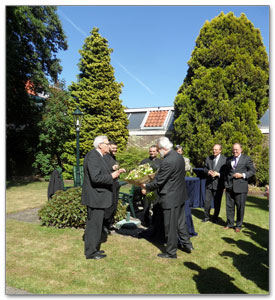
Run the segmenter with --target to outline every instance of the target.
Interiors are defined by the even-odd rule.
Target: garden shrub
[[[84,228],[87,216],[86,206],[81,205],[81,199],[82,189],[78,187],[79,188],[72,188],[65,191],[57,191],[53,196],[42,209],[38,213],[42,223],[42,225],[48,226],[52,226],[60,228],[70,227],[77,228]]]
[[[76,188],[71,188],[65,191],[57,191],[41,210],[39,210],[38,214],[41,221],[42,225],[47,226],[53,226],[59,228],[63,228],[67,227],[74,228],[85,228],[86,221],[87,215],[87,211],[86,206],[81,205],[81,200],[82,188],[78,187]],[[125,218],[126,214],[127,206],[122,204],[119,200],[117,212],[115,218],[116,222],[121,220]]]
[[[255,165],[256,171],[255,177],[256,185],[262,187],[269,184],[269,147],[263,147],[257,154],[252,157],[253,161]]]
[[[148,150],[143,149],[135,147],[130,147],[125,150],[121,152],[117,153],[116,158],[120,165],[120,167],[125,168],[127,172],[135,168],[139,165],[141,161],[148,157],[149,157]],[[121,178],[123,178],[127,175],[125,174],[121,174]]]

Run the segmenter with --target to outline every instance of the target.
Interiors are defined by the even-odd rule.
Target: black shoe
[[[177,257],[177,256],[175,253],[174,255],[170,255],[166,253],[159,253],[157,256],[161,258],[165,258],[176,259]]]
[[[99,250],[98,249],[97,254],[104,254],[106,252],[103,250]]]
[[[210,220],[208,218],[204,218],[203,220],[202,218],[202,222],[208,222]]]
[[[106,257],[108,255],[103,254],[99,254],[97,251],[94,255],[90,255],[92,256],[85,258],[88,259],[93,259],[98,260]]]
[[[150,234],[147,233],[145,229],[144,231],[138,233],[138,237],[141,238],[149,239],[151,237]]]
[[[187,253],[193,253],[191,252],[195,249],[191,246],[192,247],[188,246],[183,246],[185,245],[181,246],[181,250]]]
[[[105,226],[103,226],[103,231],[108,235],[112,234],[111,233],[109,229]]]
[[[212,221],[213,223],[217,223],[218,222],[218,218],[214,218],[213,216]]]
[[[148,222],[144,221],[140,223],[142,224],[141,225],[144,227],[145,227],[149,228],[150,224],[149,220]]]

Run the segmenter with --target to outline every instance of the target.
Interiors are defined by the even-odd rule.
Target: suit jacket
[[[112,172],[114,171],[113,168],[114,165],[118,165],[119,164],[116,160],[115,156],[114,156],[109,153],[107,153],[107,154],[103,156],[103,158],[107,165],[111,173]],[[119,183],[118,178],[116,178],[113,183],[114,191],[120,186]]]
[[[160,168],[156,176],[152,182],[146,184],[146,190],[151,191],[157,189],[159,196],[159,201],[163,209],[168,209],[179,206],[185,203],[186,198],[187,200],[187,195],[185,179],[185,163],[183,157],[174,150],[170,150],[164,157],[164,158],[161,162]]]
[[[214,155],[208,156],[205,163],[204,172],[207,177],[206,178],[206,188],[215,190],[222,189],[224,188],[224,184],[226,172],[226,158],[225,156],[221,154],[217,163],[215,167],[214,166]],[[220,173],[220,177],[217,176],[213,178],[210,174],[209,176],[208,174],[209,169],[210,170],[216,171]]]
[[[84,162],[84,180],[82,190],[82,204],[88,206],[92,208],[109,208],[112,204],[112,191],[113,179],[110,171],[102,156],[100,154],[96,149],[92,149],[85,157]]]
[[[64,185],[62,175],[62,170],[54,170],[51,175],[49,182],[48,189],[48,200],[54,195],[57,190],[62,190],[64,189]]]
[[[147,158],[143,160],[142,160],[140,164],[142,165],[143,164],[149,163],[152,168],[154,169],[152,170],[158,170],[160,168],[161,160],[162,159],[156,158],[153,160],[149,157]]]
[[[227,173],[225,185],[227,189],[232,190],[236,193],[247,193],[248,191],[248,179],[252,177],[256,172],[252,161],[250,157],[246,155],[242,154],[241,155],[237,165],[235,169],[235,171],[232,167],[231,163],[234,158],[233,156],[227,159],[226,165],[227,167]],[[233,173],[245,173],[246,177],[247,178],[233,178]]]

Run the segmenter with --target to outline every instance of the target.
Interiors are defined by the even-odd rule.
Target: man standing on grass
[[[100,250],[101,242],[101,237],[103,229],[104,210],[112,205],[113,189],[112,189],[114,180],[124,171],[123,169],[117,170],[111,173],[106,163],[103,158],[104,155],[109,152],[109,142],[107,136],[97,136],[94,141],[94,149],[87,153],[84,160],[84,179],[82,191],[82,204],[87,206],[87,218],[84,238],[85,244],[85,250],[84,252],[87,259],[101,259],[106,257],[103,250]]]
[[[148,157],[141,161],[140,165],[147,164],[148,162],[155,172],[156,171],[160,168],[160,166],[161,160],[157,157],[159,152],[157,146],[155,145],[151,145],[149,149],[149,157]],[[145,226],[149,227],[150,225],[150,213],[151,203],[147,200],[145,195],[143,202],[143,221]],[[159,208],[158,201],[158,197],[155,198],[153,205],[153,214],[152,227],[152,235],[155,230],[154,226],[158,225],[155,223],[156,219],[156,215],[158,212],[158,206]]]
[[[193,248],[188,235],[187,226],[184,226],[185,230],[183,234],[182,228],[179,224],[180,217],[185,220],[185,207],[184,207],[187,196],[185,177],[185,163],[183,157],[171,148],[174,147],[167,137],[163,137],[159,139],[158,145],[160,154],[163,159],[158,172],[152,182],[142,185],[142,193],[145,194],[150,191],[157,190],[159,195],[159,202],[163,211],[165,237],[167,244],[165,253],[158,254],[158,257],[163,258],[177,258],[178,234],[179,232],[185,243],[185,247],[189,247],[191,253]],[[185,237],[182,237],[184,233]]]
[[[249,156],[242,154],[242,146],[238,143],[233,144],[233,156],[227,160],[227,176],[225,184],[226,190],[226,207],[227,225],[223,228],[226,229],[234,228],[235,206],[237,209],[237,216],[236,223],[235,232],[240,232],[243,222],[246,201],[247,197],[248,189],[248,179],[253,176],[256,172],[251,159]]]
[[[204,172],[206,175],[206,188],[204,208],[204,218],[201,222],[206,222],[210,221],[210,214],[212,198],[214,201],[214,214],[212,218],[212,223],[217,223],[221,205],[222,197],[224,189],[225,172],[226,164],[226,157],[221,154],[222,150],[222,146],[219,144],[215,144],[213,147],[213,155],[208,156],[205,163]]]
[[[111,206],[105,210],[104,220],[103,224],[104,224],[103,228],[106,233],[106,234],[110,234],[114,224],[114,219],[117,209],[119,194],[120,185],[117,177],[115,180],[114,178],[113,189],[113,201]],[[109,150],[109,154],[108,152],[105,156],[104,154],[104,159],[107,164],[112,172],[119,169],[119,164],[116,159],[116,155],[118,148],[118,144],[114,141],[110,141]]]

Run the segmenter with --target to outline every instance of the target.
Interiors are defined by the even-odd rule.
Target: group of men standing
[[[117,203],[118,184],[117,180],[121,173],[125,172],[125,169],[120,169],[114,157],[108,157],[110,154],[110,144],[108,138],[105,136],[97,136],[94,141],[94,149],[87,153],[84,160],[84,180],[82,190],[82,204],[87,206],[87,218],[85,232],[84,236],[85,248],[84,252],[87,259],[101,259],[105,257],[104,251],[100,249],[102,238],[103,228],[108,226],[112,221],[115,211]]]
[[[217,223],[220,210],[222,197],[224,189],[226,189],[226,215],[227,219],[225,229],[234,228],[236,232],[240,232],[243,222],[245,207],[245,203],[247,198],[248,186],[248,179],[252,177],[256,172],[250,157],[242,153],[242,147],[240,143],[235,143],[232,148],[233,156],[228,158],[221,154],[222,150],[222,146],[218,144],[214,145],[213,150],[213,155],[206,158],[204,170],[207,177],[206,182],[206,191],[204,209],[204,217],[203,222],[208,222],[210,218],[211,202],[214,198],[214,214],[212,218],[212,222]],[[236,226],[234,226],[235,210],[235,205],[237,210]]]
[[[162,216],[162,221],[166,243],[166,251],[157,255],[161,258],[177,258],[177,250],[179,245],[190,253],[193,249],[186,224],[185,207],[185,202],[188,198],[185,180],[185,159],[173,149],[173,145],[167,137],[163,137],[158,140],[158,144],[150,147],[150,157],[142,162],[153,164],[158,171],[154,179],[149,183],[141,185],[141,190],[144,195],[148,192],[157,191],[157,199],[153,206],[153,217]],[[87,259],[100,259],[106,257],[103,250],[100,250],[102,229],[111,225],[117,204],[119,187],[118,178],[125,169],[120,169],[114,155],[117,149],[111,155],[108,137],[99,135],[94,141],[94,148],[84,158],[84,180],[82,192],[82,204],[87,206],[87,220],[84,238],[85,244],[85,255]],[[245,203],[248,189],[248,179],[256,173],[251,158],[243,154],[241,144],[233,144],[233,157],[227,159],[221,154],[222,150],[221,145],[213,145],[213,155],[207,158],[204,170],[207,176],[206,186],[205,215],[203,221],[205,222],[210,220],[211,201],[213,196],[215,210],[212,221],[217,222],[221,204],[221,200],[224,188],[226,188],[226,206],[227,224],[224,229],[234,228],[235,205],[237,209],[237,219],[235,231],[239,233],[243,220]],[[149,207],[149,203],[145,209],[145,217]],[[157,153],[160,153],[161,159],[157,159]],[[154,225],[159,224],[155,218]]]

